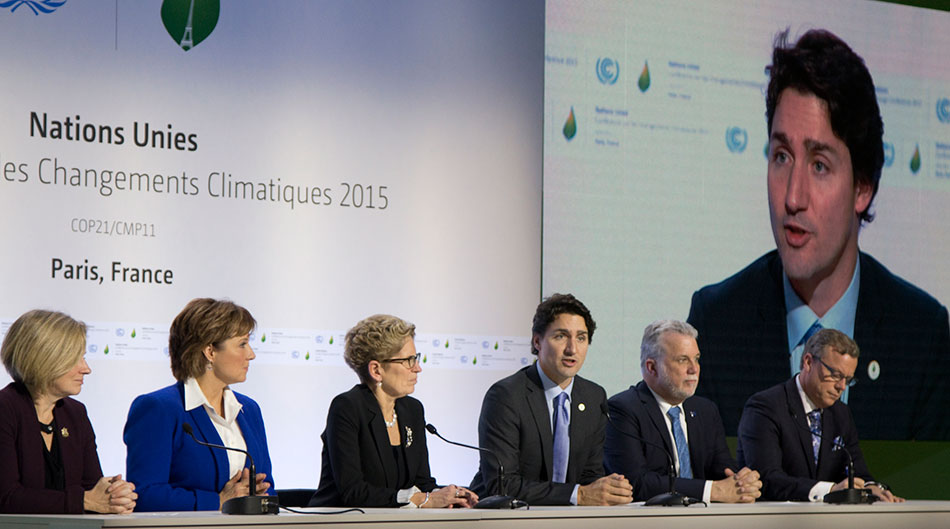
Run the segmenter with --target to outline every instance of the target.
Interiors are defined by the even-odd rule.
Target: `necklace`
[[[55,419],[48,424],[46,424],[38,421],[39,424],[41,428],[41,432],[49,434],[53,434],[54,428]]]
[[[384,424],[385,424],[387,428],[392,428],[395,426],[397,419],[397,415],[394,409],[393,411],[392,420],[387,422],[384,418]]]

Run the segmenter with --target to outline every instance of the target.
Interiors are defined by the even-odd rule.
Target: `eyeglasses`
[[[413,369],[420,359],[422,355],[418,353],[417,354],[409,357],[401,358],[397,358],[382,360],[381,363],[400,363],[404,365],[407,369]]]
[[[848,388],[856,385],[858,381],[853,375],[849,377],[825,363],[821,358],[815,358],[828,370],[829,374],[826,378],[830,379],[836,383],[843,380]]]

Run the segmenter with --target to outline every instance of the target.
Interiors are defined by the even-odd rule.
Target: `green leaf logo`
[[[266,333],[262,333],[261,340],[262,343],[266,342]]]
[[[498,342],[495,342],[494,346],[494,350],[498,350],[499,346]]]
[[[109,354],[109,348],[107,344],[104,349],[104,353],[105,355]]]
[[[131,338],[135,338],[136,336],[136,332],[134,328],[131,333]]]
[[[329,339],[329,343],[331,346],[334,342],[334,340],[332,336]]]
[[[161,9],[161,17],[164,25],[171,38],[185,51],[192,49],[208,37],[214,30],[218,21],[220,12],[220,0],[164,0]]]
[[[477,363],[477,357],[473,357],[473,362],[472,360],[473,365],[476,365]]]
[[[447,349],[449,346],[449,342],[450,341],[446,340],[444,347]]]
[[[575,137],[577,130],[576,122],[573,110],[573,107],[571,107],[568,117],[563,128],[563,133],[565,137],[568,141],[572,140]]]
[[[651,81],[649,70],[647,61],[646,60],[644,66],[638,80],[638,87],[640,91],[645,93],[649,89]]]
[[[913,173],[917,174],[921,167],[921,159],[919,149],[919,144],[915,145],[915,150],[910,162],[910,168]]]
[[[427,355],[424,355],[422,361],[424,363],[428,362],[427,361]]]
[[[305,356],[305,360],[309,360],[310,359],[310,355],[309,351],[307,351]]]

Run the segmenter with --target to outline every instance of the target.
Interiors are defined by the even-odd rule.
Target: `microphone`
[[[690,497],[675,491],[675,484],[676,474],[674,461],[670,453],[665,446],[652,442],[622,430],[617,424],[613,422],[606,402],[601,402],[601,411],[606,417],[609,423],[620,433],[635,440],[660,449],[667,457],[669,465],[669,492],[658,494],[645,501],[644,506],[687,506],[697,503],[703,503],[702,500]]]
[[[248,496],[232,498],[224,502],[220,512],[227,514],[277,514],[279,509],[277,499],[269,496],[259,496],[255,495],[256,483],[256,473],[253,459],[248,451],[232,447],[204,442],[197,439],[190,424],[182,423],[182,430],[192,438],[198,444],[212,448],[236,451],[245,454],[249,461],[251,486]]]
[[[517,499],[511,496],[505,495],[506,490],[505,475],[503,464],[494,452],[488,449],[452,441],[447,439],[441,435],[433,424],[429,423],[425,425],[427,431],[449,444],[466,448],[489,454],[496,459],[498,466],[498,473],[499,477],[498,488],[500,494],[487,497],[480,500],[474,507],[480,509],[515,509],[529,506],[526,502]]]
[[[879,499],[873,495],[870,489],[865,488],[857,489],[854,486],[854,466],[852,454],[847,449],[841,436],[836,436],[832,441],[832,452],[843,451],[847,457],[848,464],[847,468],[848,480],[848,488],[830,492],[823,497],[824,503],[841,504],[871,504]],[[789,406],[788,410],[793,418],[793,422],[800,427],[808,431],[809,435],[816,435],[808,428],[801,425],[794,410]],[[819,439],[824,440],[823,435],[818,435]]]

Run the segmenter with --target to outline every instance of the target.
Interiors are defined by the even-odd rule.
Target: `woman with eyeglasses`
[[[390,315],[373,315],[361,321],[348,331],[345,340],[344,360],[359,376],[360,383],[334,398],[330,405],[323,434],[322,471],[319,487],[310,502],[309,506],[436,508],[471,507],[478,502],[477,494],[452,484],[439,489],[429,469],[424,412],[421,402],[409,396],[413,391],[422,367],[414,345],[415,325]]]

